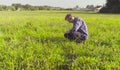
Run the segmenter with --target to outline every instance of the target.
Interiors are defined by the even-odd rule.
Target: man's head
[[[69,23],[73,23],[74,21],[74,16],[70,14],[67,14],[65,17],[65,21],[66,19]]]

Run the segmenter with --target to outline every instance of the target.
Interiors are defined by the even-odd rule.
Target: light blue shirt
[[[88,30],[85,22],[81,19],[77,17],[76,16],[73,23],[73,27],[70,31],[72,32],[77,31],[81,33],[81,35],[87,38],[88,38]]]

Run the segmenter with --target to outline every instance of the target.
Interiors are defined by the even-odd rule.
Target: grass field
[[[0,12],[0,70],[120,70],[120,14],[106,14],[86,13],[81,13],[77,11],[32,11],[12,12],[8,12],[2,11],[4,12]],[[76,16],[83,18],[85,20],[88,27],[89,35],[89,39],[83,44],[77,44],[73,41],[70,41],[64,38],[64,33],[72,27],[72,24],[71,24],[64,20],[65,15],[69,12],[70,12]]]

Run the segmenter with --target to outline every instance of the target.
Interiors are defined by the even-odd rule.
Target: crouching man
[[[83,20],[79,18],[72,15],[73,14],[68,14],[65,16],[65,20],[69,21],[68,22],[73,24],[73,25],[72,29],[71,29],[64,34],[65,38],[68,38],[70,40],[74,40],[78,43],[82,43],[84,41],[88,38],[88,32],[86,24]]]

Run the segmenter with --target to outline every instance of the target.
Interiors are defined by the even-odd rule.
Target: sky
[[[87,6],[88,5],[104,5],[106,2],[106,0],[0,0],[0,6],[1,4],[4,5],[10,5],[14,3],[19,3],[24,4],[22,5],[29,4],[35,6],[42,6],[46,5],[56,7],[68,8],[72,8],[76,6],[77,5],[82,8]]]

